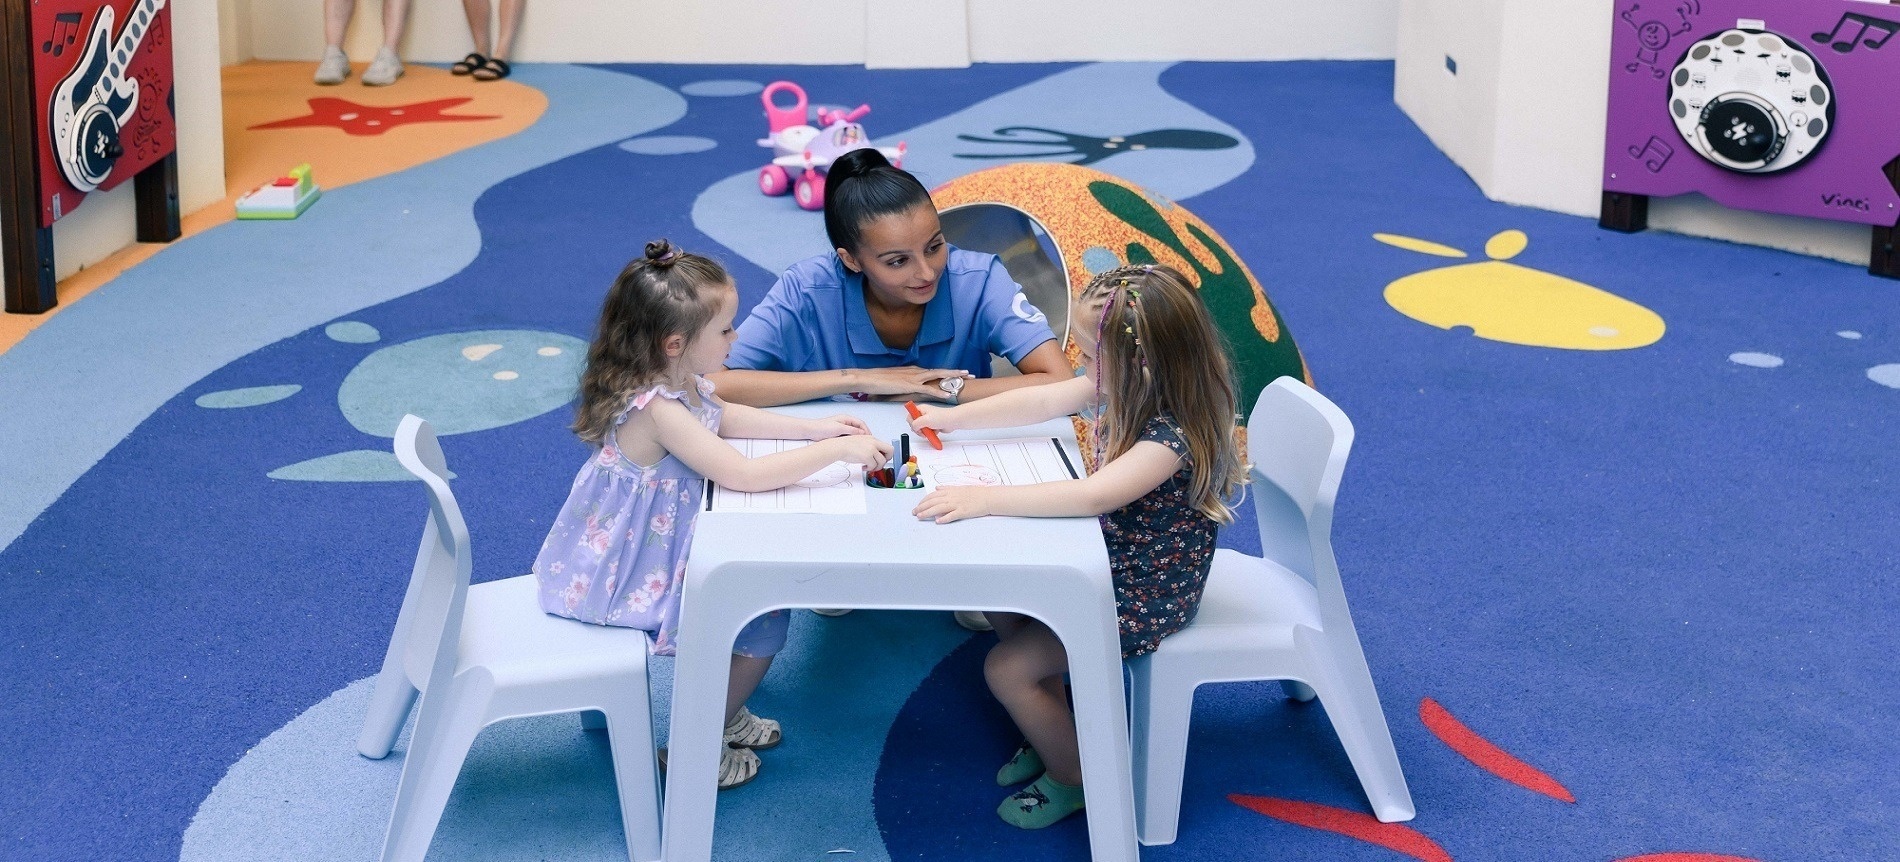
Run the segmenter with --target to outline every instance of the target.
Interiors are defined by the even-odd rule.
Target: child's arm
[[[927,427],[942,431],[982,428],[1011,427],[1033,424],[1079,412],[1095,401],[1095,384],[1090,377],[1080,376],[1054,383],[1011,390],[976,401],[948,408],[920,405],[920,416],[909,422],[915,432]]]
[[[869,428],[859,419],[850,415],[840,414],[820,419],[804,419],[759,409],[745,405],[725,402],[719,435],[729,438],[794,439],[820,440],[836,436],[870,434]]]
[[[684,405],[670,399],[656,399],[645,409],[651,416],[659,445],[691,469],[734,491],[749,492],[772,490],[789,485],[838,460],[877,469],[890,457],[890,445],[868,435],[852,435],[829,438],[797,449],[756,458],[747,458],[699,422]]]
[[[1038,517],[1069,517],[1098,515],[1119,509],[1161,486],[1180,468],[1180,456],[1165,444],[1143,440],[1086,478],[1019,486],[981,487],[967,486],[939,487],[926,496],[912,512],[918,519],[933,519],[940,524],[987,515],[1008,515]]]

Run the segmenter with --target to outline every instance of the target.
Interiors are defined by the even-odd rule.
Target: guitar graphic
[[[110,5],[101,6],[79,61],[56,87],[49,107],[51,135],[55,159],[63,175],[78,191],[92,192],[104,181],[123,152],[119,134],[138,106],[139,83],[125,74],[133,55],[165,0],[140,0],[128,14],[128,21],[115,43],[109,46],[116,13]]]

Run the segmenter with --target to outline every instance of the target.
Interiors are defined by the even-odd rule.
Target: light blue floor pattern
[[[836,619],[795,611],[789,643],[751,703],[756,712],[783,722],[785,742],[762,754],[763,770],[753,784],[720,794],[714,856],[719,862],[770,859],[848,858],[854,862],[889,862],[871,805],[883,737],[867,738],[866,728],[889,728],[903,704],[938,662],[970,636],[943,613],[861,611]],[[357,755],[356,741],[374,683],[370,677],[340,690],[263,740],[233,766],[200,807],[184,837],[180,862],[367,862],[377,859],[409,739],[407,727],[394,752],[379,762]],[[557,859],[567,862],[620,862],[627,859],[605,734],[582,732],[577,716],[558,714],[491,725],[476,741],[431,846],[430,861]],[[658,657],[650,664],[656,737],[665,743],[674,662]]]
[[[0,458],[0,549],[10,544],[78,478],[159,407],[210,372],[248,353],[345,314],[439,283],[473,261],[482,243],[472,210],[482,192],[510,177],[583,151],[665,127],[685,115],[686,101],[671,89],[625,74],[575,66],[537,65],[521,67],[518,79],[547,93],[549,106],[540,120],[523,132],[382,178],[327,192],[322,202],[295,222],[230,222],[176,243],[55,317],[0,358],[0,438],[21,443],[34,457]],[[324,284],[322,291],[297,289],[298,284]],[[99,392],[115,392],[115,400],[100,400]]]
[[[1254,148],[1238,130],[1165,91],[1158,80],[1171,63],[1117,63],[1088,65],[1063,71],[908,130],[884,135],[877,124],[876,106],[862,121],[879,146],[908,145],[903,165],[931,189],[963,175],[1016,160],[961,157],[957,155],[1048,152],[1048,147],[979,143],[959,140],[956,135],[1020,125],[1027,116],[1040,126],[1072,133],[1112,137],[1165,128],[1187,128],[1219,132],[1239,141],[1233,148],[1213,150],[1152,149],[1118,154],[1093,166],[1178,201],[1223,185],[1246,172],[1254,163]],[[759,192],[756,168],[716,182],[695,200],[692,211],[696,228],[770,273],[779,273],[800,259],[828,251],[822,218],[799,208],[791,196],[768,197]],[[1100,93],[1117,93],[1118,110],[1109,116],[1100,109]],[[771,150],[757,147],[759,168],[771,161]],[[1040,160],[1074,162],[1073,154]]]

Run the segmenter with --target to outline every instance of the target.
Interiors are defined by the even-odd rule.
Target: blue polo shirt
[[[914,365],[927,368],[964,369],[980,377],[990,377],[990,356],[995,353],[1017,364],[1040,345],[1055,338],[1043,313],[1031,304],[996,256],[951,247],[935,296],[926,304],[920,330],[909,349],[888,348],[876,332],[865,304],[862,275],[848,271],[834,252],[813,257],[791,266],[741,324],[726,363],[727,368],[793,372]]]

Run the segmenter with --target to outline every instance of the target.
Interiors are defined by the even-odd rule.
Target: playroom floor
[[[726,261],[749,309],[787,262],[825,249],[819,217],[756,191],[761,84],[788,76],[825,104],[872,104],[866,124],[880,142],[906,140],[910,166],[931,186],[1012,158],[1089,162],[1179,204],[1216,227],[1266,287],[1322,390],[1350,415],[1359,432],[1334,530],[1349,598],[1419,813],[1410,824],[1377,826],[1318,704],[1289,703],[1271,683],[1212,686],[1198,694],[1179,840],[1145,859],[1776,862],[1885,859],[1900,842],[1892,653],[1900,463],[1900,334],[1892,284],[1843,264],[1681,236],[1605,234],[1591,220],[1490,203],[1392,104],[1390,62],[986,65],[963,71],[870,72],[855,67],[524,66],[505,84],[477,84],[420,66],[390,89],[309,86],[307,64],[253,64],[226,70],[232,196],[304,161],[326,194],[295,222],[231,222],[229,200],[191,217],[184,240],[129,251],[63,285],[57,314],[0,323],[0,610],[8,620],[0,662],[0,859],[214,861],[375,859],[406,743],[383,762],[358,758],[353,744],[412,561],[425,503],[388,457],[393,418],[414,411],[436,422],[475,541],[477,581],[525,573],[585,449],[567,431],[567,399],[604,287],[644,241],[663,236]],[[982,636],[935,615],[861,612],[835,620],[797,613],[790,646],[753,703],[787,732],[753,785],[721,795],[715,855],[720,859],[1086,859],[1083,822],[1025,834],[996,820],[993,773],[1018,741],[981,683]],[[438,860],[625,859],[605,745],[569,715],[497,725],[478,740],[430,852]],[[970,141],[1013,125],[1051,129],[1061,148]],[[1204,133],[1135,152],[1101,144],[1170,128]],[[1583,334],[1549,334],[1599,311]],[[1245,523],[1222,544],[1253,549]]]

